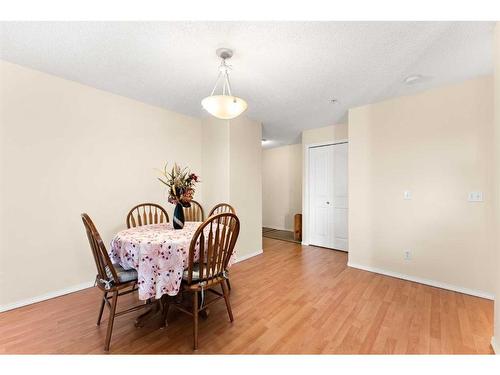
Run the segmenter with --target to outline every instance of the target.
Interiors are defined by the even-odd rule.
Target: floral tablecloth
[[[171,223],[163,224],[146,225],[121,231],[112,240],[109,254],[113,263],[118,263],[126,269],[136,269],[138,273],[139,299],[144,300],[151,298],[160,298],[163,294],[176,295],[179,291],[184,269],[188,267],[188,257],[190,242],[196,230],[202,222],[186,222],[183,229],[175,230]],[[199,258],[196,253],[195,259]]]

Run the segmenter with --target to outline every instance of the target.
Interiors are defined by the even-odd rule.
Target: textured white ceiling
[[[234,49],[235,54],[230,62],[234,67],[231,77],[234,94],[246,99],[249,105],[248,116],[263,123],[264,137],[274,141],[272,145],[292,143],[299,140],[301,130],[334,124],[344,119],[348,108],[441,85],[455,82],[492,72],[492,48],[493,22],[113,22],[1,22],[0,27],[0,58],[118,94],[193,116],[204,116],[200,101],[211,92],[219,62],[214,49],[225,46]],[[420,74],[427,78],[420,83],[410,86],[403,84],[404,77],[413,74]],[[330,98],[338,98],[338,104],[330,104]]]

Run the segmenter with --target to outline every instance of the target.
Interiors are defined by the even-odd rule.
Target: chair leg
[[[100,324],[103,312],[106,301],[107,296],[108,292],[104,292],[103,298],[101,304],[97,321],[97,326],[101,325]]]
[[[109,351],[110,344],[114,321],[117,304],[118,295],[118,291],[115,291],[113,294],[111,306],[109,316],[107,330],[105,345],[104,351]]]
[[[229,295],[228,286],[226,283],[228,283],[228,281],[226,278],[221,284],[226,305],[229,317],[231,322],[233,322],[233,316],[229,299]]]
[[[209,313],[209,309],[207,308],[205,308],[199,311],[199,317],[204,320],[208,319]],[[201,293],[198,293],[198,307],[200,308],[202,305],[202,298]]]
[[[231,285],[229,279],[229,278],[226,279],[227,283],[227,285],[230,292],[231,289]]]
[[[199,311],[198,310],[198,293],[196,290],[193,294],[193,322],[194,326],[193,333],[193,344],[194,350],[197,350],[198,346],[198,315]]]

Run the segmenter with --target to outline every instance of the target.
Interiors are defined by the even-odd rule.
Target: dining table
[[[119,263],[125,270],[136,269],[138,276],[137,284],[139,299],[149,303],[163,300],[169,296],[177,296],[180,290],[183,274],[188,266],[190,245],[194,234],[203,222],[185,222],[183,229],[175,229],[171,223],[152,224],[134,227],[120,231],[113,237],[109,251],[110,260],[115,264]],[[136,321],[136,325],[142,325],[144,319],[154,311],[158,311],[161,304],[157,303],[155,308],[141,315]],[[199,254],[199,244],[196,243],[194,260],[197,261]],[[233,252],[229,265],[234,261],[235,254]],[[209,227],[205,228],[208,233]],[[205,235],[206,240],[209,235]]]

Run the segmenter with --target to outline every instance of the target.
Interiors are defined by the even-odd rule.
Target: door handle
[[[331,203],[328,201],[325,203],[329,205]]]

